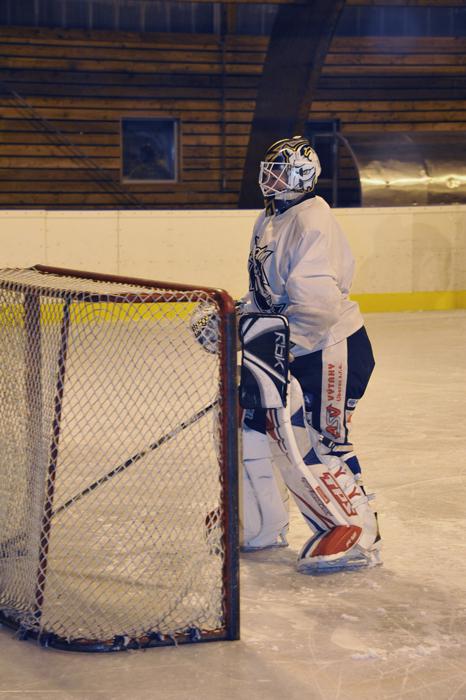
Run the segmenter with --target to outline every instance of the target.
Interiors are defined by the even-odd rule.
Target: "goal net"
[[[0,270],[0,621],[18,628],[22,636],[38,637],[42,644],[65,649],[102,651],[238,637],[237,484],[237,448],[234,304],[223,291],[40,267]]]

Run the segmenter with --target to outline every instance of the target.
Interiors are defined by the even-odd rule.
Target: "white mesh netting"
[[[30,270],[0,270],[0,599],[1,614],[24,630],[53,639],[125,646],[184,635],[194,639],[206,633],[217,633],[225,628],[225,527],[223,518],[221,348],[220,311],[207,291],[180,291],[64,277]],[[193,335],[192,319],[201,316],[204,308],[210,309],[209,330],[214,338],[208,352]]]

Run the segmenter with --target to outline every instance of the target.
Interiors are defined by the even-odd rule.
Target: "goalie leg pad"
[[[305,412],[305,423],[312,446],[319,458],[320,462],[327,463],[327,460],[336,457],[346,464],[357,478],[360,478],[361,470],[358,459],[354,451],[353,444],[349,442],[343,442],[337,443],[329,439],[320,433],[312,426],[312,414],[309,412]]]
[[[304,518],[314,533],[304,546],[298,558],[298,570],[305,572],[327,568],[350,568],[373,565],[375,554],[380,548],[377,520],[369,505],[368,499],[355,476],[343,461],[334,456],[327,455],[324,464],[308,439],[307,443],[303,440],[302,421],[296,419],[299,403],[296,398],[300,392],[300,386],[292,380],[290,387],[295,396],[288,403],[287,408],[270,410],[268,430],[271,440],[273,457]],[[296,436],[299,431],[299,448]]]
[[[355,454],[350,443],[338,444],[328,440],[312,427],[309,417],[306,415],[306,426],[313,449],[318,458],[322,463],[334,468],[338,459],[340,466],[341,477],[345,482],[345,488],[349,489],[350,493],[353,485],[357,485],[357,491],[362,493],[361,503],[366,504],[376,498],[374,493],[367,494],[363,486],[361,471]],[[376,513],[373,513],[372,509],[366,507],[365,510],[367,522],[378,531],[378,526]],[[356,462],[357,468],[353,468]],[[380,534],[378,534],[378,540],[380,540]]]
[[[307,574],[372,567],[382,563],[380,550],[381,543],[377,519],[370,506],[368,498],[350,470],[341,463],[336,462],[333,466],[318,465],[310,467],[314,472],[317,480],[325,483],[329,490],[321,493],[328,496],[330,490],[340,503],[343,511],[347,516],[347,524],[337,524],[326,531],[312,536],[303,546],[298,556],[297,565],[298,572]]]
[[[276,472],[272,463],[268,441],[266,435],[254,430],[243,428],[243,476],[241,524],[242,528],[242,551],[247,551],[287,545],[286,537],[289,519],[287,502],[288,494],[280,476]]]
[[[349,561],[367,564],[377,541],[376,518],[367,506],[368,499],[346,464],[337,457],[330,455],[323,461],[311,444],[304,419],[303,397],[300,385],[292,379],[286,396],[277,391],[277,386],[287,375],[287,367],[282,365],[288,340],[287,323],[280,317],[264,317],[260,315],[243,316],[240,333],[243,348],[242,361],[242,388],[240,392],[240,404],[245,409],[269,408],[267,431],[271,438],[273,456],[287,486],[294,496],[299,508],[314,533],[301,552],[298,566],[301,571],[319,563],[319,567],[339,561],[341,566]],[[328,400],[343,402],[346,394],[347,359],[346,342],[330,350],[332,357],[327,357],[321,387],[326,383],[332,395]],[[250,545],[263,532],[262,501],[254,492],[254,479],[267,465],[265,455],[259,459],[245,455],[245,503],[248,503],[248,494],[254,496],[256,507],[256,522],[261,531],[248,540]],[[343,430],[344,406],[320,405],[316,428],[320,429],[319,419],[324,415],[327,432],[336,440],[345,440],[347,436]],[[277,350],[277,338],[285,340],[280,345],[280,354]],[[282,372],[277,374],[276,367],[282,367]],[[306,356],[305,365],[311,361]],[[253,391],[247,391],[251,384]],[[335,384],[338,380],[338,392]]]

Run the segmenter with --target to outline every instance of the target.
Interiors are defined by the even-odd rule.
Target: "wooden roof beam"
[[[244,169],[239,204],[239,208],[255,208],[261,205],[260,191],[257,183],[258,165],[268,147],[277,139],[302,133],[308,117],[310,106],[326,54],[346,0],[308,0],[304,3],[284,4],[279,7],[271,35],[258,92]]]

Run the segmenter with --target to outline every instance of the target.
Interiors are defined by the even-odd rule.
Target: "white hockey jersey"
[[[244,312],[267,312],[283,314],[289,319],[293,355],[297,356],[322,349],[338,342],[355,332],[363,325],[363,320],[357,303],[348,299],[354,268],[354,260],[347,240],[327,203],[321,197],[317,196],[290,207],[283,213],[266,217],[265,210],[259,215],[253,230],[248,264],[250,281],[249,292],[242,300]]]

